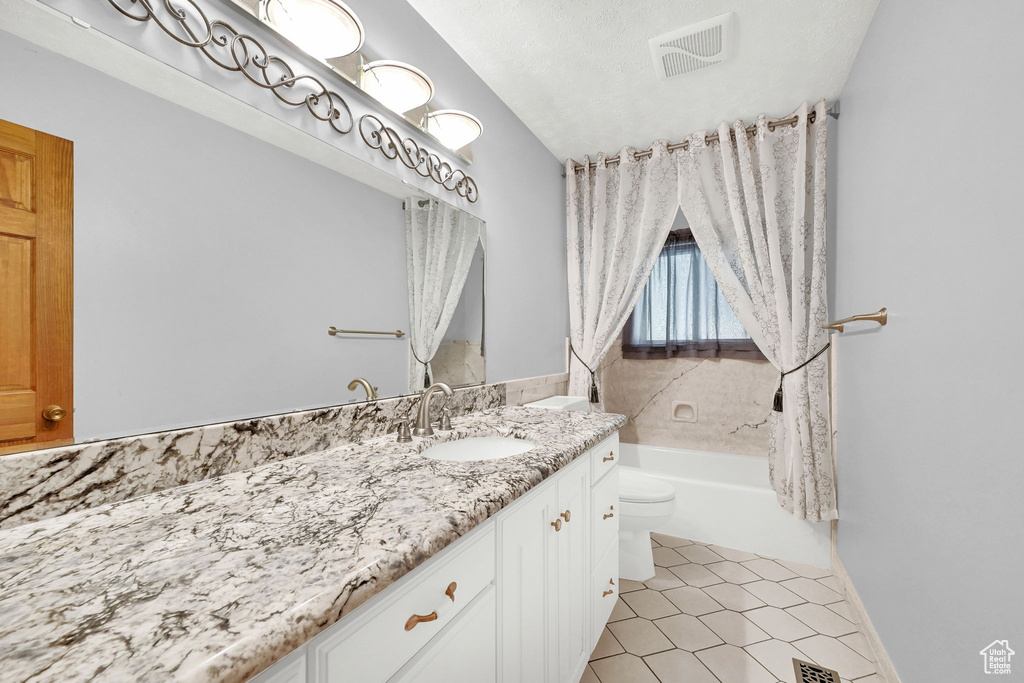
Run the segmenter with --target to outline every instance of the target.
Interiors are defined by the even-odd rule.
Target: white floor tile
[[[727,609],[740,612],[765,606],[764,602],[747,591],[741,586],[729,583],[724,583],[703,588],[704,592],[709,595]]]
[[[789,643],[778,640],[767,640],[748,646],[744,649],[780,680],[786,683],[796,683],[796,675],[792,661],[794,657],[801,659],[807,659],[805,655]]]
[[[628,653],[642,656],[674,648],[672,642],[655,626],[653,622],[646,619],[638,618],[616,622],[607,626],[615,638]],[[603,677],[598,669],[598,677]]]
[[[815,635],[815,631],[801,621],[781,609],[774,607],[765,607],[745,612],[744,616],[768,633],[772,638],[789,642]]]
[[[735,562],[727,561],[715,563],[707,564],[706,568],[713,572],[726,581],[736,584],[742,584],[751,582],[761,580],[761,577],[747,568]]]
[[[829,609],[835,612],[849,621],[857,623],[850,605],[845,601],[841,602],[837,602],[826,605]]]
[[[712,630],[727,643],[741,647],[760,641],[769,639],[769,635],[738,612],[722,611],[700,617],[701,621]]]
[[[656,620],[655,624],[673,643],[676,647],[691,652],[722,644],[725,642],[696,617],[683,614]]]
[[[682,612],[694,616],[699,616],[718,611],[724,608],[700,589],[690,586],[664,591],[663,595],[667,598]]]
[[[865,658],[874,663],[875,657],[867,640],[863,634],[859,632],[855,632],[839,637],[839,640]]]
[[[854,624],[823,606],[811,602],[793,607],[787,608],[786,611],[822,635],[837,637],[856,632],[857,628]]]
[[[708,564],[725,561],[722,557],[705,546],[697,544],[683,547],[677,549],[678,553],[691,562],[701,564]]]
[[[660,592],[648,589],[622,594],[621,598],[638,617],[651,620],[676,614],[681,611]]]
[[[648,656],[643,659],[662,683],[719,683],[718,679],[693,654],[680,650],[673,650]]]
[[[756,582],[748,583],[743,586],[746,590],[760,599],[769,605],[781,608],[789,607],[803,603],[805,600],[780,584],[773,581],[762,580]]]
[[[670,571],[682,580],[688,585],[698,587],[703,587],[723,582],[723,579],[700,564],[694,563],[671,567]]]
[[[781,582],[779,584],[808,601],[823,605],[843,600],[843,596],[836,592],[809,578],[800,577]]]
[[[775,683],[776,678],[755,659],[742,649],[731,645],[724,645],[695,653],[698,658],[722,683]]]
[[[743,566],[749,569],[765,579],[771,581],[780,581],[798,577],[796,573],[784,567],[773,560],[762,558],[758,559],[742,562]]]
[[[593,662],[591,666],[602,683],[660,683],[641,658],[630,654],[622,654]]]

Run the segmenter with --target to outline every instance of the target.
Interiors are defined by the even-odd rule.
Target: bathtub
[[[768,482],[768,458],[621,443],[622,465],[638,467],[645,473],[668,482],[676,489],[677,507],[671,522],[656,531],[670,535],[752,552],[762,555],[826,568],[830,566],[830,524],[799,520],[781,508]]]

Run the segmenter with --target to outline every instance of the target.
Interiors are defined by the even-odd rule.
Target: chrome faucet
[[[348,385],[348,389],[351,391],[355,391],[358,386],[362,386],[366,393],[366,400],[371,401],[377,400],[378,397],[377,392],[377,387],[373,387],[366,379],[359,377],[352,380]]]
[[[412,433],[416,436],[429,436],[434,434],[430,419],[430,400],[432,395],[437,391],[441,391],[448,397],[453,396],[453,391],[447,384],[438,382],[432,385],[421,394],[418,413]]]

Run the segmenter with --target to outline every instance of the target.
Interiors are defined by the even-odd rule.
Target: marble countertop
[[[391,436],[347,445],[0,531],[0,657],[5,681],[149,680],[244,681],[316,635],[612,433],[625,421],[622,415],[501,407],[455,419],[455,430],[401,445]],[[431,460],[418,454],[433,443],[474,435],[503,435],[531,439],[538,447],[522,455],[501,460],[460,463]]]

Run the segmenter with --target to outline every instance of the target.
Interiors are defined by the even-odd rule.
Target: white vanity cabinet
[[[259,683],[575,683],[579,680],[617,596],[617,435],[613,435],[337,623],[253,679]],[[413,620],[415,614],[429,619]]]

